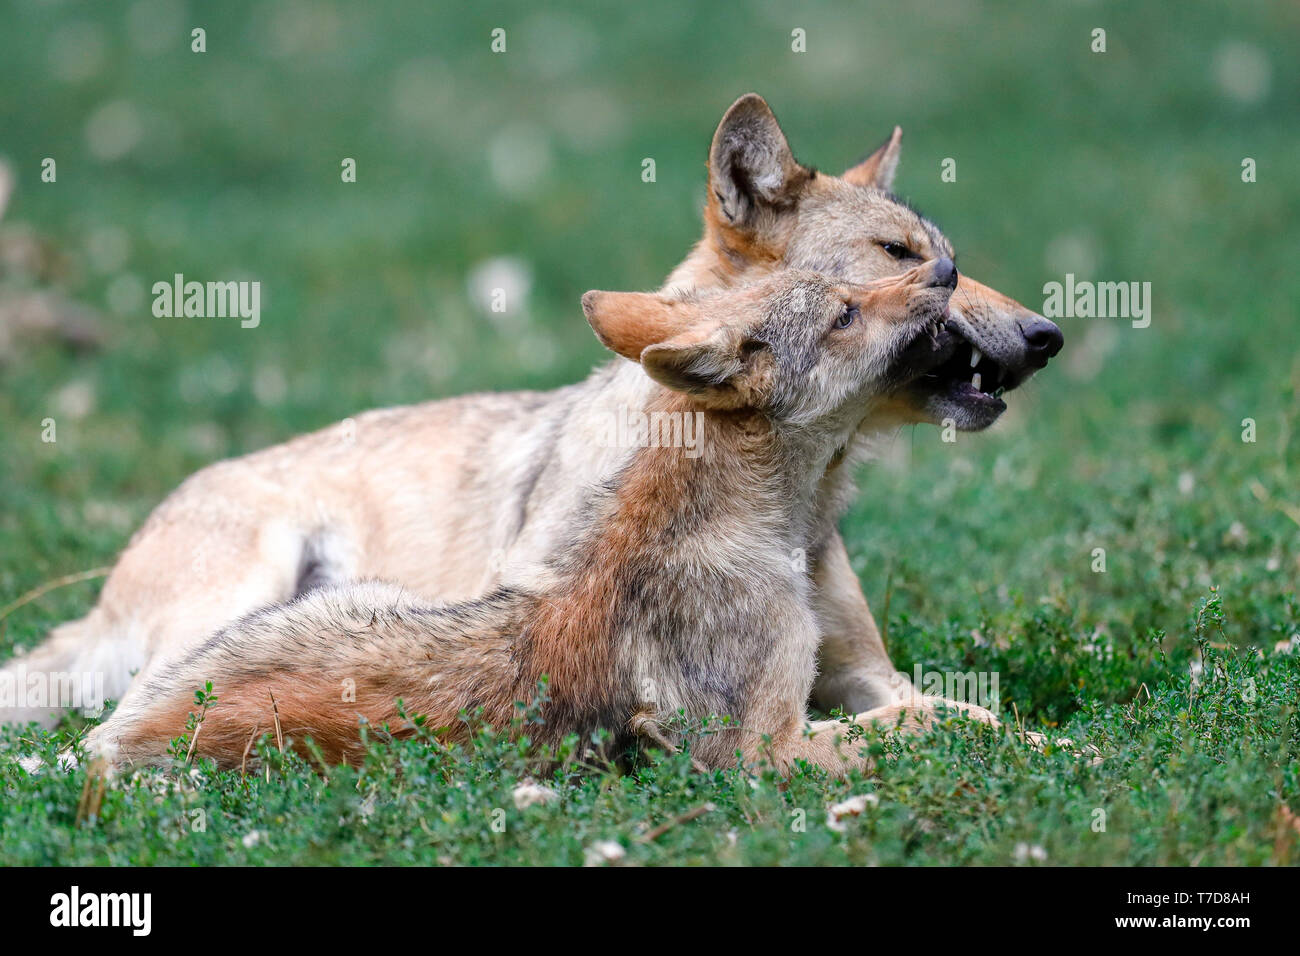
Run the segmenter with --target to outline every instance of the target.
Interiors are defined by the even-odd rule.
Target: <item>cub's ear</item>
[[[641,363],[647,374],[660,383],[672,389],[690,394],[717,408],[735,408],[744,403],[748,390],[742,380],[746,368],[736,336],[727,329],[716,327],[692,330],[665,342],[648,347],[642,354]]]
[[[899,161],[901,148],[901,127],[896,126],[888,140],[864,160],[844,173],[842,179],[854,185],[879,188],[887,191],[891,189]]]
[[[604,345],[623,356],[639,362],[653,379],[674,390],[686,392],[716,408],[735,408],[750,400],[759,383],[751,380],[746,360],[755,350],[744,346],[740,333],[713,320],[707,320],[696,303],[667,299],[655,294],[589,291],[582,298],[584,314]]]
[[[722,225],[752,229],[764,207],[779,207],[793,204],[805,184],[814,174],[795,160],[777,120],[762,97],[750,92],[738,99],[726,112],[713,137],[709,159],[709,208],[716,213]]]
[[[583,311],[589,323],[602,343],[611,350],[634,361],[640,361],[645,348],[682,334],[698,317],[698,309],[690,303],[667,299],[651,293],[603,292],[592,290],[582,296]]]

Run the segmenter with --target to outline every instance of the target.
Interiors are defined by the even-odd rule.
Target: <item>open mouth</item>
[[[913,386],[943,394],[951,399],[964,403],[982,403],[1002,410],[1006,407],[1000,396],[1019,385],[1018,377],[1005,366],[981,352],[976,346],[949,326],[941,326],[942,330],[929,343],[936,354],[945,353],[949,356],[913,381]]]
[[[1024,380],[1019,373],[985,354],[948,320],[950,314],[946,311],[925,326],[904,349],[898,363],[908,391],[937,399],[945,404],[995,417],[1007,408],[1001,396],[1019,385]]]

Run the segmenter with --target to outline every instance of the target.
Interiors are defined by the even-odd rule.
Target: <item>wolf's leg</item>
[[[997,717],[983,707],[921,694],[906,676],[893,668],[847,555],[842,539],[837,532],[830,540],[815,569],[813,606],[823,638],[819,650],[819,673],[812,692],[813,704],[827,712],[837,707],[864,720],[889,720],[904,708],[912,715],[941,706],[967,713],[974,718],[997,726]]]
[[[861,753],[862,743],[847,741],[848,725],[838,720],[805,721],[800,732],[775,739],[770,743],[757,744],[751,741],[742,751],[746,763],[774,763],[779,771],[788,772],[797,761],[804,761],[838,775],[846,774],[850,769],[871,770],[873,761]],[[914,733],[923,729],[937,716],[932,706],[939,703],[961,712],[971,719],[996,727],[1000,724],[991,713],[980,707],[933,699],[923,700],[919,697],[904,703],[893,703],[856,715],[852,723],[879,730]]]
[[[143,666],[144,658],[140,642],[131,640],[130,634],[117,629],[109,616],[99,607],[83,618],[65,623],[52,630],[46,640],[30,652],[7,660],[0,672],[0,681],[14,692],[0,707],[0,724],[24,724],[33,721],[48,729],[54,727],[64,711],[72,707],[94,712],[109,698],[118,698],[126,691],[134,671]]]
[[[106,581],[96,605],[85,618],[59,626],[34,651],[5,662],[0,679],[12,680],[21,674],[53,686],[63,674],[73,674],[102,692],[103,698],[122,699],[136,674],[161,657],[177,654],[222,626],[267,604],[288,599],[304,586],[319,586],[329,575],[347,573],[346,549],[335,536],[305,533],[287,519],[294,507],[280,495],[255,486],[252,479],[232,471],[221,489],[187,483],[162,505],[129,543]],[[70,702],[50,700],[50,706],[0,708],[0,723],[18,723],[35,720],[52,727]],[[245,504],[240,495],[257,502],[257,507]]]
[[[916,692],[905,676],[897,672],[890,661],[855,572],[852,568],[841,536],[834,532],[815,564],[813,606],[821,633],[817,679],[812,692],[812,702],[827,713],[838,706],[849,713],[859,713],[911,698]]]

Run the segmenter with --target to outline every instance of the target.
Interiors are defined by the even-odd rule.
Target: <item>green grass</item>
[[[309,31],[279,4],[225,3],[220,13],[176,7],[61,6],[12,4],[0,43],[0,130],[20,183],[3,227],[27,223],[70,260],[60,288],[106,311],[107,348],[82,358],[48,344],[26,344],[0,368],[0,604],[60,575],[107,564],[162,496],[196,468],[372,407],[485,388],[548,387],[577,379],[604,357],[576,306],[586,288],[654,288],[697,237],[706,142],[725,105],[748,88],[768,96],[801,159],[832,171],[856,160],[899,122],[906,131],[899,189],[954,239],[961,269],[1037,308],[1043,284],[1073,270],[1080,278],[1151,281],[1155,317],[1147,330],[1114,320],[1065,319],[1066,352],[1022,392],[995,430],[945,444],[931,427],[900,434],[884,461],[868,468],[843,534],[900,670],[997,671],[1008,718],[1098,747],[1101,763],[956,726],[910,741],[873,741],[883,758],[871,779],[692,774],[684,757],[646,758],[630,776],[570,767],[555,781],[559,803],[515,810],[513,785],[536,770],[515,745],[492,739],[452,754],[419,742],[374,745],[364,767],[318,771],[270,752],[259,775],[165,773],[113,783],[92,820],[75,825],[85,773],[31,775],[0,760],[0,861],[7,863],[580,863],[596,841],[617,840],[633,863],[913,863],[1254,864],[1297,860],[1280,808],[1298,809],[1300,655],[1274,649],[1300,632],[1296,414],[1300,407],[1300,363],[1294,358],[1300,129],[1287,117],[1300,89],[1295,5],[1248,4],[1227,25],[1213,3],[1066,5],[1045,18],[1038,3],[937,8],[830,4],[787,15],[775,3],[704,11],[684,2],[616,10],[579,2],[568,19],[526,5],[338,7]],[[262,280],[263,323],[152,318],[149,286],[173,275]],[[534,274],[527,319],[503,328],[482,317],[465,291],[468,270],[496,255],[518,256]],[[97,584],[57,589],[0,622],[0,648],[31,646],[55,623],[86,612]],[[134,104],[143,138],[125,157],[101,162],[87,151],[86,121],[111,100]],[[501,187],[488,160],[498,139],[546,144],[535,182]],[[1245,102],[1228,95],[1217,77],[1242,43],[1270,65],[1267,93]],[[89,42],[101,55],[90,76],[61,79],[56,50]],[[826,827],[826,806],[863,792],[878,798],[840,834]],[[6,730],[0,749],[52,755],[64,739]],[[172,48],[150,53],[139,24],[176,22]],[[708,804],[713,809],[642,844],[647,829]],[[134,282],[145,291],[139,304],[114,311],[107,303]],[[487,53],[488,30],[507,28],[509,53]],[[188,31],[206,26],[209,53],[189,53]],[[341,157],[358,158],[358,183],[339,182]],[[1094,26],[1108,29],[1108,53],[1088,52]],[[793,27],[807,29],[809,53],[788,52]],[[38,182],[43,157],[57,158],[58,183]],[[942,158],[957,158],[957,183],[939,181]],[[1258,160],[1258,183],[1240,181],[1244,156]],[[44,417],[57,418],[57,443],[39,441]],[[657,183],[640,182],[645,156],[656,158]],[[125,237],[125,258],[93,251]],[[1242,443],[1242,419],[1255,419],[1258,441]],[[1094,548],[1106,549],[1106,573],[1093,572]]]

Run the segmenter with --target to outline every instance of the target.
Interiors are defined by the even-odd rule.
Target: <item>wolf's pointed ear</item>
[[[715,407],[733,408],[743,404],[745,389],[739,387],[738,381],[746,366],[733,333],[722,327],[693,329],[665,342],[649,346],[641,355],[641,364],[649,376],[669,388],[690,394]]]
[[[886,191],[891,190],[900,157],[902,128],[896,126],[888,140],[864,160],[844,173],[842,178],[853,185],[878,188]]]
[[[777,120],[762,97],[750,92],[740,98],[727,110],[714,135],[709,156],[709,205],[723,225],[746,228],[754,226],[759,212],[765,207],[788,205],[796,201],[800,190],[813,174],[795,160]]]
[[[753,387],[741,374],[748,369],[739,334],[715,321],[706,321],[695,304],[665,298],[656,294],[589,291],[582,298],[584,314],[604,345],[623,356],[638,362],[653,379],[670,388],[690,394],[717,408],[736,408],[752,397]]]
[[[586,318],[600,340],[607,348],[634,361],[640,361],[643,351],[650,346],[678,336],[686,330],[697,317],[698,310],[691,304],[648,293],[603,292],[592,290],[582,296],[582,305]]]

